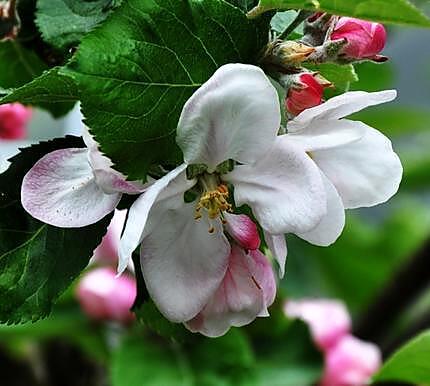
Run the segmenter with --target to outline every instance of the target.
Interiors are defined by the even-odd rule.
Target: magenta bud
[[[22,139],[27,136],[27,130],[26,126],[31,117],[32,113],[31,108],[26,107],[19,103],[8,104],[0,105],[0,139],[13,140]]]
[[[132,321],[134,317],[130,310],[134,302],[136,295],[136,284],[134,278],[126,274],[117,277],[114,269],[106,267],[95,269],[85,274],[77,285],[76,296],[84,312],[92,319],[99,321],[115,321],[126,324]]]
[[[377,61],[381,61],[378,55],[384,48],[386,41],[386,32],[383,24],[358,19],[347,17],[341,17],[338,21],[330,37],[331,40],[347,39],[347,43],[342,50],[342,54],[352,59],[368,59]]]

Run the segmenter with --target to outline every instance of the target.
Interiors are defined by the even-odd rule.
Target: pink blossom
[[[31,109],[26,107],[19,103],[8,104],[0,105],[0,139],[5,139],[10,140],[15,139],[22,139],[26,137],[26,125],[30,118],[32,113]]]
[[[80,281],[77,288],[76,295],[84,312],[92,319],[102,321],[117,321],[125,324],[130,322],[134,319],[134,315],[130,311],[136,296],[136,286],[135,279],[126,274],[116,277],[116,271],[111,268],[105,267],[95,269],[84,275]]]
[[[118,260],[118,251],[121,234],[126,218],[127,210],[115,210],[114,215],[108,228],[106,234],[99,245],[95,250],[93,256],[98,262],[102,262],[108,264],[115,264]]]
[[[229,264],[221,285],[200,313],[184,325],[193,332],[199,332],[210,337],[217,337],[226,333],[232,325],[238,327],[251,323],[257,316],[268,316],[267,308],[273,303],[276,292],[276,283],[271,265],[264,254],[257,250],[247,252],[238,246],[233,244],[229,260]]]
[[[245,249],[254,250],[259,248],[260,244],[260,239],[257,227],[255,223],[247,216],[242,214],[240,215],[236,215],[226,212],[224,216],[226,222],[225,226],[227,231],[234,239],[237,243]]]
[[[290,88],[285,102],[286,110],[292,114],[297,115],[306,109],[316,106],[322,103],[323,92],[325,87],[329,87],[331,83],[327,81],[319,75],[308,73],[304,73],[297,76],[295,83]]]
[[[347,17],[341,17],[336,24],[334,31],[331,35],[331,40],[346,39],[348,44],[344,47],[343,52],[347,57],[355,59],[370,59],[378,61],[382,61],[387,58],[377,55],[381,52],[385,45],[386,39],[386,32],[384,26],[378,23]]]
[[[321,386],[362,386],[367,384],[370,378],[379,368],[381,364],[381,354],[379,349],[375,344],[364,342],[350,335],[346,335],[333,347],[325,354],[325,369]]]
[[[286,315],[291,318],[299,318],[308,324],[314,341],[322,351],[326,351],[335,345],[339,339],[349,332],[351,328],[351,320],[347,310],[343,303],[338,301],[321,299],[322,300],[311,299],[299,301],[287,301],[284,308]]]

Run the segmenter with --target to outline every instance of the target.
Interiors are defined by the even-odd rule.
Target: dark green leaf
[[[87,265],[93,251],[106,231],[110,216],[96,224],[82,228],[61,229],[37,221],[25,212],[20,203],[20,187],[23,176],[38,159],[48,152],[61,148],[83,146],[80,138],[68,137],[47,142],[24,149],[16,156],[11,159],[11,165],[0,177],[0,296],[3,300],[0,306],[0,321],[11,324],[37,320],[48,315],[54,302]]]
[[[414,384],[430,384],[430,329],[410,341],[392,355],[373,378],[374,381],[393,381],[410,382]]]
[[[192,377],[187,366],[183,361],[179,349],[174,345],[161,341],[153,341],[140,335],[136,334],[128,337],[122,341],[118,350],[114,352],[112,360],[112,372],[111,377],[113,386],[193,386]]]
[[[430,20],[416,7],[406,0],[309,0],[260,0],[258,6],[251,11],[250,15],[255,17],[269,10],[276,9],[305,9],[313,11],[323,11],[337,15],[342,15],[371,20],[383,23],[392,23],[409,25],[426,27],[430,27]]]
[[[67,71],[78,83],[81,93],[82,107],[86,122],[105,153],[112,159],[119,169],[133,179],[145,179],[148,167],[153,163],[175,163],[180,161],[182,156],[175,142],[176,125],[183,105],[196,89],[210,77],[219,66],[233,62],[254,63],[268,35],[269,21],[262,23],[249,21],[243,12],[222,0],[130,0],[122,5],[102,26],[86,36],[82,42],[75,59],[68,67]]]
[[[83,36],[104,20],[111,12],[113,4],[113,0],[97,0],[93,1],[77,0],[38,0],[37,4],[36,23],[41,33],[44,40],[48,43],[59,49],[65,49],[79,43]]]
[[[71,78],[60,74],[58,68],[53,68],[30,82],[18,88],[9,91],[7,95],[0,99],[0,104],[6,103],[17,102],[38,106],[46,109],[50,111],[54,117],[62,116],[74,106],[75,102],[78,98],[78,91],[74,82]]]

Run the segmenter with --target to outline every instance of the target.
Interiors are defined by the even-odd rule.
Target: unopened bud
[[[306,60],[315,50],[315,48],[306,45],[295,41],[282,41],[278,40],[268,44],[264,57],[264,61],[280,66],[284,68],[288,68],[295,67]]]
[[[317,73],[303,73],[295,76],[295,78],[288,91],[285,103],[286,110],[293,115],[297,115],[306,109],[322,104],[324,89],[333,85],[326,79]]]
[[[376,61],[384,61],[388,58],[378,55],[385,46],[386,38],[386,32],[384,26],[378,23],[347,17],[341,17],[337,22],[333,31],[330,36],[331,41],[342,39],[346,39],[347,43],[342,49],[341,54],[347,58],[357,60],[364,59],[368,59]]]
[[[32,113],[31,109],[19,103],[8,104],[0,105],[0,139],[4,139],[11,140],[21,139],[25,138],[27,133],[26,126],[30,118]]]

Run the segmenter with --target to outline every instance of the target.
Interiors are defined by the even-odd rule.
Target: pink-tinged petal
[[[24,177],[21,190],[22,205],[33,217],[51,225],[66,228],[87,226],[98,221],[115,209],[121,197],[121,193],[107,194],[96,184],[90,165],[87,160],[87,149],[74,148],[53,151],[47,154],[36,163]]]
[[[351,328],[351,320],[348,311],[343,303],[335,300],[317,299],[304,299],[306,300],[296,301],[290,300],[285,303],[284,312],[290,318],[298,318],[307,323],[310,329],[313,339],[318,346],[324,351],[330,350],[344,335],[348,334]]]
[[[327,213],[316,227],[310,231],[305,233],[298,233],[297,235],[303,239],[315,245],[322,246],[328,246],[334,243],[342,233],[345,223],[345,213],[342,200],[335,188],[328,178],[323,175],[323,181],[326,189],[327,203]]]
[[[229,159],[233,159],[246,164],[253,163],[269,151],[279,129],[280,123],[280,106],[276,91],[262,70],[255,66],[240,64],[228,64],[219,68],[209,80],[194,93],[184,106],[179,122],[177,132],[177,141],[184,154],[185,162],[189,164],[202,163],[209,166],[209,170],[213,171],[218,164]]]
[[[340,120],[316,120],[309,126],[305,126],[302,130],[290,132],[284,136],[293,144],[302,147],[304,151],[309,152],[317,150],[334,148],[340,146],[360,140],[365,134],[367,126],[361,122],[344,119]]]
[[[198,220],[194,220],[195,212],[195,203],[187,204],[183,202],[179,205],[171,199],[160,202],[151,214],[156,220],[149,231],[145,231],[145,236],[142,241],[141,252],[141,263],[142,271],[149,294],[163,315],[168,319],[174,322],[184,322],[193,318],[204,306],[219,286],[226,272],[230,250],[230,245],[223,232],[221,221],[217,219],[210,223],[206,215]],[[214,232],[209,231],[210,227],[214,227]]]
[[[290,144],[285,137],[278,137],[270,152],[265,155],[256,165],[240,165],[235,167],[233,171],[223,176],[225,180],[233,184],[235,201],[238,206],[245,204],[250,206],[257,220],[264,230],[272,234],[278,234],[304,232],[310,231],[320,222],[326,211],[326,200],[325,191],[320,172],[316,165],[303,150]]]
[[[152,184],[153,180],[151,179],[145,185],[137,181],[127,181],[126,176],[112,168],[113,164],[110,159],[99,151],[99,145],[89,133],[88,128],[84,127],[82,136],[88,150],[88,160],[92,168],[97,184],[107,193],[120,192],[130,194],[138,194],[143,192]]]
[[[362,341],[350,335],[346,335],[337,342],[337,344],[328,351],[325,356],[325,365],[323,379],[320,386],[363,386],[368,385],[371,376],[377,372],[381,365],[381,353],[378,347],[374,344]]]
[[[235,240],[235,241],[245,249],[255,250],[259,248],[260,244],[260,239],[257,227],[250,217],[243,215],[238,215],[227,213],[225,213],[224,216],[226,222],[225,227],[227,231]]]
[[[127,212],[126,210],[115,210],[114,215],[108,228],[106,233],[98,247],[94,250],[93,257],[99,262],[103,262],[109,264],[114,264],[117,262],[119,253],[119,244],[122,231],[125,223]]]
[[[332,183],[342,199],[345,208],[369,207],[385,202],[397,192],[401,181],[403,169],[400,161],[393,149],[389,139],[373,128],[366,126],[366,132],[361,140],[332,149],[314,151],[311,156],[315,162]]]
[[[229,265],[221,285],[200,313],[194,318],[185,324],[187,328],[193,332],[199,332],[210,337],[217,337],[226,333],[232,326],[239,327],[248,324],[261,314],[266,315],[268,306],[274,301],[276,285],[272,269],[266,257],[256,250],[248,253],[238,246],[233,246],[229,259]]]
[[[288,133],[299,131],[308,126],[314,124],[313,120],[334,120],[342,118],[359,111],[367,107],[389,102],[396,98],[397,94],[396,90],[385,90],[387,91],[373,92],[354,91],[345,93],[331,98],[326,102],[315,107],[305,110],[288,123]]]
[[[92,319],[103,321],[117,321],[123,323],[127,323],[133,320],[134,316],[130,311],[136,296],[136,286],[135,279],[127,274],[117,278],[115,270],[111,268],[98,268],[83,275],[77,286],[76,295],[83,310]]]
[[[133,252],[141,242],[150,211],[156,201],[174,197],[174,201],[180,206],[183,201],[183,194],[195,184],[195,180],[187,180],[185,171],[187,166],[186,164],[182,164],[151,185],[131,206],[126,224],[120,243],[118,272],[120,273],[125,270],[131,258]]]
[[[277,262],[279,266],[279,274],[280,278],[284,277],[287,254],[288,254],[287,245],[284,234],[276,235],[271,234],[267,232],[264,232],[265,241],[273,257]]]
[[[13,140],[22,139],[27,136],[27,130],[26,126],[31,117],[32,113],[31,108],[26,107],[19,103],[13,103],[9,104],[0,105],[0,139],[9,140]]]

